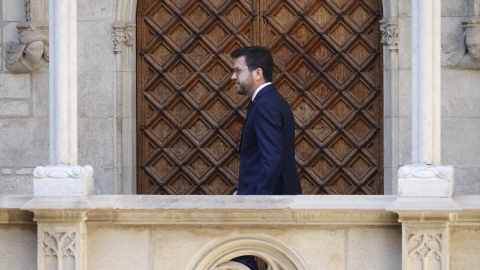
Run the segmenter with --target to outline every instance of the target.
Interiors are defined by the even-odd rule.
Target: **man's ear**
[[[264,78],[263,75],[263,70],[260,68],[258,68],[254,70],[254,77],[256,81],[259,81],[263,79]]]

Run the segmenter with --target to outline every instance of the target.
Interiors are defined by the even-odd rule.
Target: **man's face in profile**
[[[249,72],[244,56],[241,56],[234,59],[233,73],[231,79],[235,81],[235,85],[238,94],[249,96],[252,97],[255,90],[255,85],[251,70]]]

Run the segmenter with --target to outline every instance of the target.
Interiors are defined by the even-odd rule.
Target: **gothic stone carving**
[[[442,67],[454,67],[459,68],[480,69],[480,16],[474,16],[461,22],[464,32],[459,36],[454,33],[448,33],[445,41],[442,45]]]
[[[7,42],[5,45],[5,56],[7,69],[13,72],[32,72],[43,66],[47,66],[49,58],[48,24],[38,23],[19,23],[17,27],[19,34],[19,43],[11,42]]]
[[[442,269],[442,235],[440,234],[428,235],[430,234],[409,234],[408,237],[408,265],[407,269]]]
[[[113,48],[114,53],[119,53],[123,51],[123,45],[130,47],[134,44],[135,32],[135,23],[129,23],[115,22],[113,26],[111,27],[113,28],[112,33],[112,39],[114,47]]]
[[[380,29],[382,33],[382,38],[381,43],[384,44],[389,47],[390,50],[396,50],[398,49],[399,39],[399,26],[397,21],[392,20],[392,21],[383,19],[385,20],[380,20],[381,26],[380,24]]]
[[[42,255],[39,269],[76,269],[77,251],[77,230],[75,227],[69,228],[61,228],[64,230],[59,230],[59,228],[54,228],[47,227],[42,231],[40,232],[42,236],[41,249]]]

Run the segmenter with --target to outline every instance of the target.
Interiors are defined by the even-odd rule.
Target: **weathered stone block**
[[[24,21],[25,19],[25,5],[24,1],[12,0],[3,0],[2,6],[3,10],[3,21]]]
[[[480,169],[477,167],[468,167],[468,168],[456,166],[455,169],[455,182],[454,195],[480,195]]]
[[[0,100],[0,116],[29,116],[30,114],[30,105],[27,101],[19,100],[14,100],[10,101],[6,100]]]
[[[79,122],[79,164],[87,164],[95,167],[113,168],[114,152],[114,140],[113,119],[91,118],[82,118]]]
[[[474,268],[480,264],[480,256],[477,255],[480,254],[480,231],[478,228],[464,229],[458,228],[450,231],[450,245],[449,249],[451,253],[450,256],[450,269],[470,269]]]
[[[117,227],[113,228],[99,228],[91,227],[87,229],[88,246],[87,251],[88,269],[116,269],[120,270],[137,269],[151,269],[152,256],[159,255],[152,253],[152,240],[151,231],[143,227],[127,228],[121,228]],[[175,260],[175,257],[170,257],[170,260]],[[167,249],[161,252],[168,252]]]
[[[473,70],[455,69],[442,69],[442,117],[446,118],[451,117],[457,117],[461,118],[468,117],[480,117],[480,106],[478,106],[478,100],[480,100],[480,78],[478,75],[478,71]]]
[[[0,99],[13,98],[29,98],[31,95],[30,78],[30,74],[20,74],[4,73],[0,73]]]
[[[402,269],[401,263],[402,261],[401,255],[402,249],[402,233],[400,225],[398,228],[354,228],[347,231],[347,251],[348,257],[346,269],[356,270],[371,269],[377,269],[381,265],[381,269],[390,270],[398,270]]]
[[[412,34],[411,36],[412,28],[412,23],[411,18],[405,18],[399,20],[399,46],[398,44],[399,49],[398,54],[399,58],[399,69],[410,69],[412,65],[411,57],[412,43]],[[405,81],[400,80],[401,83]]]
[[[110,0],[86,0],[78,1],[77,4],[78,15],[78,20],[84,21],[88,21],[108,19],[113,19],[114,15],[114,11],[115,5],[114,1]]]
[[[32,74],[33,104],[33,117],[49,117],[49,74],[47,73],[36,72]],[[81,97],[78,98],[81,99]]]
[[[477,167],[480,162],[480,141],[478,138],[478,130],[480,130],[480,118],[443,118],[442,121],[441,131],[442,139],[441,137],[442,145],[442,163],[456,167],[457,165],[465,167]]]
[[[79,75],[78,94],[78,112],[81,117],[85,117],[105,118],[114,116],[114,104],[117,104],[114,100],[114,85],[111,72],[84,72]]]
[[[84,40],[85,54],[85,58],[84,67],[86,71],[94,72],[109,71],[114,71],[115,67],[114,61],[113,44],[111,38],[112,26],[112,22],[91,22],[85,23],[85,37],[81,39]]]
[[[20,227],[0,227],[0,263],[1,261],[0,269],[37,269],[37,234],[36,227],[28,227],[24,228]]]
[[[454,1],[448,0],[442,0],[441,3],[441,11],[442,17],[464,16],[468,16],[469,14],[468,10],[473,8],[469,6],[469,0],[458,0]]]
[[[24,195],[33,194],[33,175],[0,175],[0,194],[17,195]]]
[[[49,128],[48,119],[5,119],[0,121],[0,156],[9,158],[0,158],[0,167],[8,167],[12,168],[25,167],[35,167],[42,164],[48,164],[49,158]]]

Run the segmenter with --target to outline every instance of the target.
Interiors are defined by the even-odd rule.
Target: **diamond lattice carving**
[[[204,157],[200,154],[197,154],[192,160],[192,162],[187,165],[187,169],[188,169],[194,173],[197,178],[202,178],[205,174],[212,166],[210,162]]]
[[[191,134],[199,141],[203,140],[207,134],[210,130],[210,128],[207,121],[200,117],[198,117],[194,119],[192,123],[186,126],[186,130]]]
[[[211,0],[196,1],[139,0],[137,19],[137,53],[137,65],[138,189],[140,193],[164,194],[232,194],[237,183],[239,160],[238,149],[248,98],[237,94],[230,73],[231,64],[230,53],[237,48],[252,45],[269,46],[274,56],[274,83],[281,94],[286,98],[294,112],[296,124],[296,160],[304,194],[383,194],[383,169],[382,126],[382,92],[377,90],[383,87],[382,62],[380,38],[379,21],[381,17],[381,0],[333,0],[263,1],[259,0],[237,1]]]
[[[194,109],[189,108],[191,107],[182,99],[178,99],[178,101],[174,103],[173,104],[173,105],[169,110],[175,118],[180,123],[184,121]]]
[[[159,44],[159,46],[155,47],[149,54],[153,57],[158,64],[162,66],[163,65],[171,58],[174,53],[174,51],[166,46],[163,42],[162,44]]]
[[[355,160],[348,166],[349,168],[355,175],[358,179],[362,179],[371,168],[372,166],[373,165],[369,164],[368,159],[367,159],[360,155],[361,156],[357,156]]]
[[[213,44],[218,47],[222,42],[228,36],[228,32],[219,24],[221,23],[217,23],[207,31],[206,35],[212,42],[213,40]]]
[[[184,61],[178,61],[173,67],[170,71],[169,73],[178,85],[182,85],[193,71]]]
[[[160,141],[164,141],[175,129],[173,128],[171,124],[170,124],[162,118],[150,128],[150,129]]]
[[[357,6],[350,14],[350,16],[355,23],[360,27],[368,20],[371,15],[368,12],[362,5],[357,5]]]
[[[201,28],[210,16],[209,10],[202,5],[198,4],[194,6],[194,8],[187,13],[186,16],[198,29]]]
[[[307,100],[303,98],[300,101],[295,104],[292,108],[292,110],[294,114],[301,122],[305,122],[309,116],[310,117],[315,111],[315,107]]]
[[[239,4],[234,2],[233,6],[230,7],[225,14],[225,20],[231,23],[236,28],[243,24],[244,23],[249,19],[249,15],[247,11]]]
[[[338,160],[343,160],[347,155],[353,148],[351,144],[342,137],[339,137],[330,147],[330,149],[335,156],[336,156]]]
[[[180,48],[185,42],[185,41],[191,37],[193,33],[192,32],[187,26],[182,23],[178,23],[177,25],[170,30],[167,34],[176,45]]]
[[[354,59],[355,59],[358,64],[362,64],[373,52],[370,52],[365,46],[362,42],[359,42],[351,49],[349,53],[352,57]]]
[[[151,17],[156,24],[160,27],[164,27],[175,15],[165,4],[160,3],[155,7],[150,9],[146,14],[147,17]]]
[[[332,173],[336,166],[335,167],[334,163],[326,159],[324,155],[322,155],[318,158],[313,160],[315,160],[315,161],[311,166],[311,168],[317,176],[321,179],[326,179],[327,176]]]
[[[193,97],[195,101],[199,104],[205,99],[210,92],[209,88],[208,87],[205,83],[200,80],[194,82],[191,86],[184,90],[188,93]]]
[[[341,98],[333,104],[333,106],[329,109],[340,122],[342,122],[346,117],[348,115],[353,111],[352,107],[346,102],[345,102],[343,98]]]
[[[171,149],[171,153],[175,155],[179,160],[181,160],[189,153],[193,146],[192,144],[186,141],[183,137],[180,137],[176,139],[169,147]]]
[[[325,7],[325,5],[319,5],[319,6],[314,8],[314,9],[309,12],[309,15],[313,20],[314,21],[320,24],[321,27],[325,26],[326,23],[331,20],[334,16],[334,12],[333,12]]]
[[[207,188],[211,190],[212,194],[225,194],[231,185],[228,180],[223,177],[219,174],[217,172],[211,179],[211,180],[206,183]]]
[[[314,144],[307,138],[309,137],[301,137],[299,141],[298,139],[295,145],[297,156],[299,156],[301,160],[305,161],[312,155],[316,148]]]
[[[340,175],[332,181],[326,188],[330,190],[329,194],[350,194],[350,193],[353,189],[352,185],[348,182],[347,177],[343,176],[344,175]]]
[[[220,160],[226,153],[230,148],[230,145],[224,139],[219,136],[216,136],[207,146],[208,151],[211,153],[216,160]]]
[[[324,117],[322,117],[316,121],[312,126],[310,129],[314,135],[316,135],[319,140],[323,142],[331,133],[335,130],[333,125],[328,122]]]
[[[189,190],[193,188],[195,184],[185,174],[181,173],[175,176],[166,186],[168,187],[176,193],[180,195],[187,194]]]
[[[348,128],[356,139],[359,141],[363,140],[369,132],[369,131],[373,129],[363,118],[359,117],[354,121],[352,125]]]
[[[296,40],[302,45],[305,45],[315,34],[313,30],[306,24],[305,23],[301,23],[298,27],[294,28],[292,32],[292,37]]]
[[[151,166],[158,175],[162,178],[166,176],[172,169],[174,165],[174,164],[166,155],[162,154],[161,154],[157,160],[155,160]]]
[[[285,5],[282,5],[281,7],[272,14],[272,19],[278,23],[282,28],[282,29],[286,29],[292,22],[295,17],[296,17],[295,12],[294,12],[289,8]]]
[[[184,55],[191,57],[194,61],[197,66],[201,66],[203,64],[209,59],[211,55],[207,46],[202,42],[195,42],[193,47],[187,51],[188,52]]]
[[[355,99],[359,104],[363,103],[367,98],[371,91],[367,85],[365,85],[365,83],[361,81],[359,81],[355,83],[348,91]]]
[[[342,84],[351,74],[352,73],[352,69],[346,65],[343,61],[339,61],[329,73],[336,79],[338,83]]]
[[[336,40],[339,45],[343,45],[347,39],[351,36],[352,32],[352,31],[347,28],[343,23],[341,23],[337,25],[331,33],[330,35]]]

